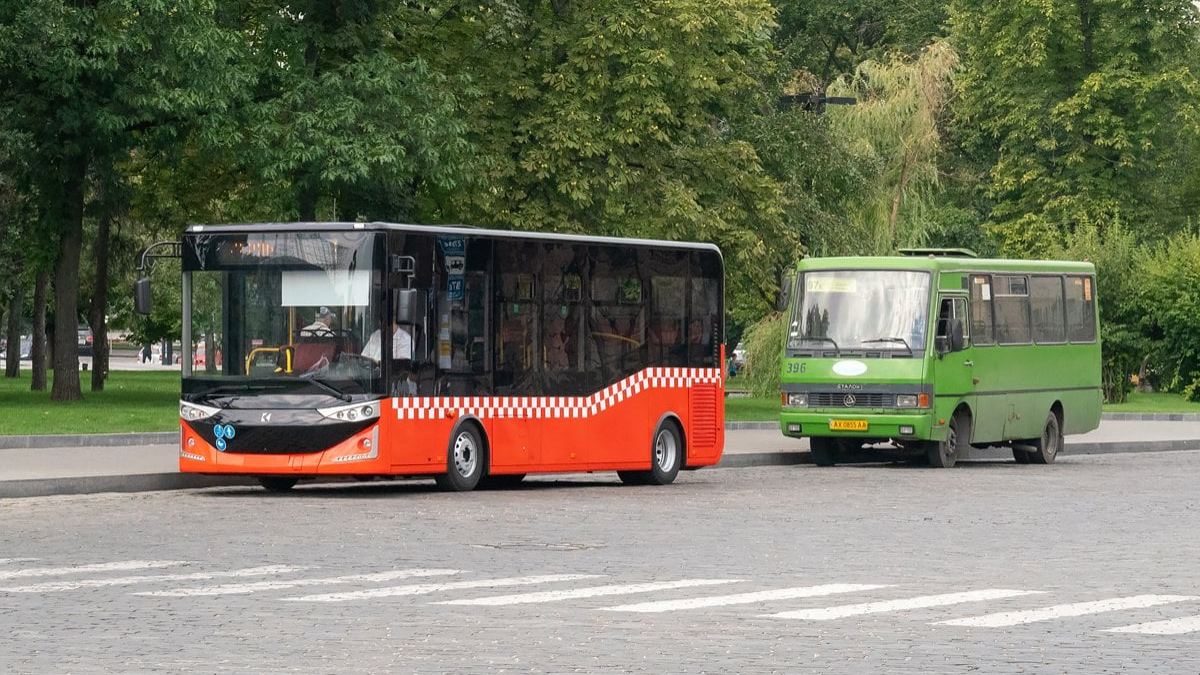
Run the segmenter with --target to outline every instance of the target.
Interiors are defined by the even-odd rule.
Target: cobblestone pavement
[[[1073,672],[1200,673],[1200,452],[1064,457],[1053,467],[974,462],[946,472],[887,465],[830,468],[790,467],[689,472],[667,488],[620,486],[609,474],[539,479],[513,490],[445,495],[424,482],[301,488],[285,496],[244,488],[0,501],[0,671],[7,672],[706,672]]]

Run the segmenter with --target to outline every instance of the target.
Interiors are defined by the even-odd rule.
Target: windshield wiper
[[[903,344],[906,348],[911,356],[915,355],[913,350],[909,344],[904,338],[898,337],[882,337],[868,340],[862,340],[860,344],[866,344],[888,342],[898,342]]]
[[[197,394],[200,400],[208,400],[228,394],[239,393],[248,393],[256,391],[261,391],[269,389],[279,389],[284,387],[277,385],[257,384],[244,383],[240,384],[231,384],[218,386]],[[229,407],[227,404],[222,407]]]
[[[828,342],[833,345],[836,353],[840,355],[840,348],[836,342],[832,338],[826,337],[818,337],[809,336],[805,337],[796,338],[801,341],[823,341]]]
[[[352,401],[351,395],[325,382],[315,375],[310,376],[302,376],[301,379],[308,381],[325,390],[341,400],[348,402]]]

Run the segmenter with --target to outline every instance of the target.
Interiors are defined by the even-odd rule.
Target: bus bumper
[[[307,453],[248,453],[222,452],[205,441],[185,423],[181,423],[179,470],[184,473],[261,475],[295,475],[302,476],[325,475],[382,475],[391,473],[391,468],[379,447],[379,423],[375,424],[323,451]]]
[[[939,429],[930,410],[916,410],[909,412],[849,412],[842,410],[807,409],[799,410],[784,408],[781,412],[781,432],[788,437],[830,437],[870,439],[925,440],[934,439],[941,430],[944,434],[944,427]],[[861,431],[833,430],[830,423],[837,420],[846,421],[866,422],[866,429]]]

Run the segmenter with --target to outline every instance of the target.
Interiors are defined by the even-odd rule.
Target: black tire
[[[261,485],[268,491],[278,493],[282,493],[290,491],[299,481],[295,478],[285,477],[263,476],[258,479]]]
[[[618,475],[623,483],[634,485],[667,485],[675,480],[684,462],[685,450],[682,434],[676,423],[670,420],[664,420],[653,435],[650,450],[651,469],[647,471],[618,471]]]
[[[824,467],[833,466],[837,463],[839,444],[837,439],[821,437],[810,437],[810,452],[813,463],[817,466]]]
[[[485,472],[486,454],[481,435],[473,424],[467,423],[459,427],[452,436],[448,446],[446,463],[447,473],[436,476],[435,481],[441,489],[449,491],[470,491],[478,486]]]
[[[1041,437],[1028,442],[1029,449],[1028,454],[1031,463],[1038,464],[1052,464],[1063,445],[1064,440],[1061,421],[1056,412],[1052,410],[1046,420]]]
[[[1030,453],[1022,447],[1015,445],[1012,448],[1012,453],[1017,464],[1027,464],[1031,463]]]
[[[524,479],[527,474],[504,474],[500,475],[488,475],[483,477],[478,484],[479,489],[506,489],[518,486]]]
[[[952,416],[947,430],[946,439],[941,441],[930,441],[927,445],[927,455],[929,466],[936,468],[952,468],[969,447],[970,431],[970,417],[963,412],[959,411]]]

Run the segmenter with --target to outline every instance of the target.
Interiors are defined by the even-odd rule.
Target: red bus
[[[723,262],[717,246],[701,244],[378,223],[292,224],[190,227],[182,239],[183,336],[180,471],[193,473],[255,475],[268,490],[289,490],[300,480],[325,476],[390,477],[432,476],[449,491],[513,483],[534,472],[616,471],[625,483],[668,484],[680,470],[717,464],[723,451]],[[201,351],[221,358],[192,359]]]

